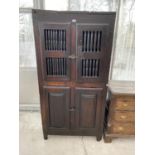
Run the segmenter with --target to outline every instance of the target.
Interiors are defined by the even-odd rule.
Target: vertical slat
[[[64,57],[64,70],[65,70],[64,74],[66,75],[66,59]]]
[[[86,32],[84,30],[84,51],[86,51]]]
[[[100,64],[100,60],[98,60],[97,72],[97,76],[99,76]]]
[[[87,76],[89,76],[89,69],[90,65],[89,67],[90,63],[90,60],[88,58],[87,62],[88,60],[88,70],[87,68],[88,72]]]
[[[92,60],[90,58],[89,63],[89,76],[91,76],[92,64]]]
[[[67,75],[67,59],[65,57],[65,75]]]
[[[59,50],[59,30],[57,30],[57,50]]]
[[[50,58],[50,71],[51,75],[55,74],[53,72],[53,60],[54,59]]]
[[[87,33],[87,51],[89,51],[89,49],[90,37],[89,30]]]
[[[64,50],[66,50],[66,29],[64,32],[64,38],[65,42],[64,46]]]
[[[53,71],[53,58],[49,58],[50,62],[49,60],[50,66],[50,73],[53,77],[54,72]]]
[[[87,60],[83,59],[83,73],[84,71],[83,76],[86,76],[86,61]]]
[[[48,58],[46,58],[46,71],[47,75],[49,75],[48,64]]]
[[[49,44],[48,35],[48,31],[47,29],[47,51],[49,49],[49,45],[48,44]]]
[[[60,30],[60,50],[62,50],[62,30]]]
[[[61,72],[62,70],[62,75],[64,75],[63,64],[63,58],[61,58],[61,70],[62,68]]]
[[[95,64],[95,60],[93,58],[92,63],[92,76],[94,76],[94,70]]]
[[[50,30],[50,34],[51,40],[50,44],[51,46],[51,50],[53,50],[52,47],[53,38],[52,37],[52,30]]]
[[[52,50],[54,50],[54,31],[52,29]]]
[[[53,65],[53,75],[55,75],[55,59],[54,58],[52,59]]]
[[[96,76],[96,73],[95,75],[96,71],[96,58],[94,61],[94,76]]]
[[[93,60],[91,58],[90,63],[90,72],[89,76],[92,76],[92,62]]]
[[[51,67],[50,58],[47,58],[48,68],[48,74],[51,75]]]
[[[97,51],[96,47],[97,39],[97,31],[95,31],[94,36],[94,51],[96,52]]]
[[[60,32],[61,30],[58,31],[59,37],[59,50],[61,50],[60,40],[61,38]]]
[[[83,76],[83,60],[81,60],[81,76]],[[83,51],[83,50],[82,49],[82,51]]]
[[[100,46],[99,48],[100,42],[100,32],[98,30],[97,42],[97,51],[99,51],[99,50]]]
[[[62,30],[62,52],[64,49],[64,30]]]
[[[62,77],[63,75],[63,70],[62,66],[63,66],[62,62],[62,58],[60,58],[60,70]]]
[[[57,67],[57,75],[59,75],[59,69],[58,62],[58,58],[56,59]]]
[[[54,50],[56,50],[56,34],[54,29],[53,31],[53,35],[54,39],[53,37],[54,41],[53,39]]]
[[[59,58],[59,71],[60,75],[62,75],[61,66],[61,58]]]
[[[50,30],[48,30],[48,50],[50,50]]]
[[[47,43],[46,38],[46,29],[44,29],[44,41],[45,51],[46,49],[46,41]]]
[[[88,59],[86,59],[86,76],[88,76]]]
[[[65,61],[63,57],[63,75],[65,75]]]
[[[101,47],[102,35],[102,31],[100,31],[100,35],[99,44],[99,51],[101,51]]]
[[[58,75],[60,75],[60,58],[58,58]]]
[[[57,75],[57,69],[56,62],[56,58],[52,59],[54,60],[54,67],[55,75]]]
[[[50,34],[51,30],[49,30],[48,34],[49,32],[49,50],[51,50],[51,32]]]
[[[87,52],[87,46],[88,42],[87,44],[88,40],[88,35],[86,30],[85,32],[85,36],[86,40],[85,45],[85,52]]]
[[[91,50],[91,31],[89,31],[89,53]]]
[[[93,31],[92,34],[92,52],[94,52],[94,39],[95,31]]]
[[[82,53],[84,50],[84,31],[82,31]],[[83,64],[83,61],[82,62]]]
[[[90,46],[90,50],[92,53],[93,49],[92,51],[93,45],[93,33],[94,32],[90,31],[91,37]]]
[[[57,30],[55,30],[55,50],[57,50]]]
[[[97,76],[98,68],[98,63],[99,63],[97,59],[96,61],[96,65],[95,72],[95,76]]]

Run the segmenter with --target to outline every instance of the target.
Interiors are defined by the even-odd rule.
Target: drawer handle
[[[121,115],[120,119],[121,118],[122,119],[126,119],[126,116],[125,115]]]
[[[123,106],[126,107],[129,105],[126,103],[124,103]]]
[[[119,127],[118,128],[119,131],[123,131],[125,129],[121,126]]]

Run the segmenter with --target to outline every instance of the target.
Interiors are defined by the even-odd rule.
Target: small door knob
[[[127,117],[125,115],[121,115],[121,119],[125,119]]]

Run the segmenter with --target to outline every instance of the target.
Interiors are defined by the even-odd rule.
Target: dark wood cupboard
[[[107,92],[106,85],[108,81],[108,77],[110,61],[112,46],[112,42],[115,18],[115,12],[100,12],[96,13],[92,12],[68,12],[66,11],[62,12],[39,10],[33,10],[33,20],[36,51],[38,76],[40,96],[41,113],[44,138],[47,139],[47,135],[51,134],[68,135],[92,135],[96,136],[98,141],[102,138],[106,93]]]

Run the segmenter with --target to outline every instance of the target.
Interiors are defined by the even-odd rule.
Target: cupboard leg
[[[98,134],[96,137],[96,140],[99,141],[102,139],[102,134]]]
[[[112,137],[106,136],[104,136],[104,142],[107,143],[111,143],[112,141]]]
[[[44,140],[47,140],[48,139],[48,135],[46,134],[44,134]]]
[[[44,140],[47,140],[48,138],[48,136],[46,132],[44,130],[43,133]]]

